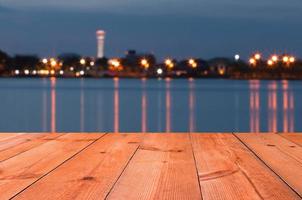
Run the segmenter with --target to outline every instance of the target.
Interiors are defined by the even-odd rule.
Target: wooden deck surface
[[[248,199],[254,200],[268,199],[273,200],[302,199],[302,134],[275,134],[271,133],[255,134],[248,133],[232,134],[177,133],[131,134],[94,133],[84,134],[22,134],[0,133],[0,199],[93,199],[115,199],[119,200],[146,199],[182,199],[225,200]]]

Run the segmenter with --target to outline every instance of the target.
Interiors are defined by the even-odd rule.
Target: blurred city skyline
[[[0,48],[11,54],[36,54],[40,56],[51,56],[66,52],[72,52],[92,56],[96,56],[96,44],[95,31],[100,28],[107,32],[105,55],[109,57],[122,55],[127,49],[133,49],[154,54],[161,58],[171,56],[176,58],[185,57],[201,57],[208,58],[218,56],[232,56],[238,53],[246,58],[254,51],[260,51],[266,54],[273,52],[287,52],[302,57],[302,42],[300,38],[302,29],[300,25],[302,2],[297,0],[286,1],[276,0],[263,1],[205,0],[201,1],[191,0],[186,1],[174,0],[167,0],[143,2],[136,0],[113,1],[106,0],[101,2],[94,0],[81,1],[77,0],[45,1],[31,0],[27,1],[13,0],[2,0],[0,4],[0,24],[1,28],[0,37]]]

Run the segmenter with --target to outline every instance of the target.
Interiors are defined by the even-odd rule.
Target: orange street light
[[[150,65],[147,59],[142,59],[141,61],[141,65],[146,69],[148,69]]]
[[[283,58],[283,62],[286,63],[288,63],[290,58],[288,56],[284,56]]]
[[[190,65],[192,65],[196,62],[195,61],[194,59],[189,59],[189,61],[188,61]]]
[[[53,59],[52,59],[50,63],[52,67],[55,67],[57,65],[57,61]]]
[[[268,60],[267,63],[269,66],[273,66],[274,62],[272,60]]]
[[[121,64],[119,60],[117,59],[110,59],[108,62],[114,69],[119,70],[120,70]]]
[[[170,69],[174,67],[174,64],[172,60],[171,59],[167,59],[165,60],[165,64],[169,69],[170,67]]]
[[[226,71],[226,68],[224,67],[219,67],[218,70],[219,75],[224,75]]]
[[[81,65],[85,65],[86,63],[86,61],[83,57],[81,60],[80,58],[80,63]]]
[[[277,55],[273,55],[271,59],[273,62],[277,62],[278,60],[278,56]]]
[[[49,63],[48,62],[48,61],[45,57],[43,60],[42,58],[42,63],[45,64]]]
[[[148,60],[146,59],[142,59],[141,61],[141,65],[144,66],[148,65]]]
[[[24,72],[27,76],[29,74],[29,70],[27,69],[25,69]]]
[[[194,59],[190,59],[188,60],[189,66],[190,64],[192,68],[196,68],[197,66],[197,64],[195,60]]]
[[[169,66],[169,68],[173,68],[174,67],[174,63],[171,63]]]
[[[254,57],[256,60],[260,60],[261,58],[261,54],[258,53],[254,55]]]
[[[168,66],[174,63],[172,61],[171,59],[166,59],[165,62],[166,65]]]
[[[249,62],[251,65],[255,65],[256,64],[256,60],[254,58],[250,58]]]
[[[295,61],[295,56],[294,58],[293,56],[289,58],[289,62],[292,63],[296,62]]]

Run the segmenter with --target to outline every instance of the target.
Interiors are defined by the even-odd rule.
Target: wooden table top
[[[193,133],[135,133],[131,134],[97,133],[54,133],[50,134],[26,133],[21,134],[13,133],[0,133],[0,199],[107,199],[129,200],[136,199],[201,199],[205,200],[268,199],[273,200],[302,199],[302,134],[296,133],[287,134],[265,133]]]

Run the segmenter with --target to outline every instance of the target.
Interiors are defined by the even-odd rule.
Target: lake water
[[[209,80],[166,79],[159,80],[153,79],[53,79],[0,79],[0,132],[278,132],[302,132],[302,123],[298,123],[302,120],[302,82],[296,81],[265,81]]]

